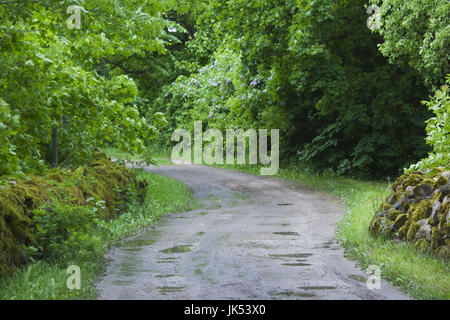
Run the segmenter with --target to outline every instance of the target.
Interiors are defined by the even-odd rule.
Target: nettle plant
[[[422,170],[430,169],[440,167],[450,168],[450,97],[449,93],[450,75],[448,75],[446,81],[446,85],[442,86],[429,101],[422,102],[436,115],[427,121],[427,128],[426,126],[427,135],[426,140],[429,145],[433,147],[433,150],[427,158],[423,159],[416,164],[411,166],[407,171]]]

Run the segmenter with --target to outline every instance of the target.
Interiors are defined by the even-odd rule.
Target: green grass
[[[409,243],[397,243],[389,239],[372,237],[368,231],[368,226],[374,214],[375,210],[390,193],[390,186],[389,182],[371,181],[362,181],[354,179],[341,177],[333,174],[317,174],[306,167],[294,166],[290,165],[279,170],[278,174],[274,177],[286,180],[290,180],[339,197],[346,203],[347,209],[337,227],[337,238],[346,250],[346,257],[357,260],[362,269],[366,269],[369,265],[378,265],[381,269],[383,278],[388,280],[412,297],[420,299],[450,299],[450,267],[447,261],[434,257],[431,253],[419,252]],[[259,175],[259,166],[237,165],[222,165],[217,167],[239,170]]]
[[[150,163],[163,165],[172,164],[172,162],[170,159],[170,152],[163,148],[157,146],[153,146],[148,148],[144,154],[129,154],[131,153],[121,151],[117,148],[111,147],[102,148],[101,151],[105,153],[108,157],[113,158],[120,160],[130,160],[139,161],[145,163],[146,161]]]
[[[127,210],[117,218],[109,222],[107,226],[110,230],[109,236],[104,238],[103,246],[91,254],[87,260],[81,261],[77,253],[78,248],[74,248],[73,258],[62,265],[43,261],[38,261],[18,270],[11,276],[0,279],[0,299],[92,299],[96,297],[96,292],[93,286],[104,269],[104,254],[118,241],[128,236],[135,234],[144,228],[152,225],[159,220],[162,215],[169,212],[181,211],[187,206],[191,198],[191,192],[185,185],[175,179],[138,170],[136,170],[139,179],[147,179],[149,187],[145,202],[141,204],[131,204]],[[81,290],[67,290],[66,282],[69,276],[66,272],[68,265],[78,265],[81,270]]]

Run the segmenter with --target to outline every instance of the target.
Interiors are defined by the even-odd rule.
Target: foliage
[[[380,49],[383,54],[388,57],[390,61],[410,65],[419,71],[428,85],[436,87],[440,85],[442,80],[450,71],[450,3],[445,0],[372,0],[371,2],[380,7],[381,21],[382,23],[379,32],[382,36],[384,41],[380,44]]]
[[[445,167],[450,169],[450,98],[449,90],[450,82],[450,75],[448,75],[446,84],[436,91],[434,96],[428,101],[423,102],[435,116],[428,120],[426,128],[427,134],[426,140],[429,145],[433,147],[433,150],[428,157],[411,166],[407,171],[424,170],[440,167]]]
[[[134,172],[127,168],[114,163],[100,153],[95,153],[88,167],[80,167],[75,170],[65,170],[55,169],[51,171],[44,177],[26,176],[20,179],[2,181],[0,189],[0,275],[9,274],[14,267],[25,263],[26,259],[43,258],[55,259],[61,256],[62,252],[68,252],[68,246],[75,246],[81,243],[86,247],[85,254],[89,255],[89,248],[96,246],[96,240],[89,235],[101,226],[98,219],[109,220],[116,217],[126,209],[126,203],[135,200],[138,204],[144,200],[148,184],[143,180],[138,181]]]
[[[68,261],[72,256],[74,248],[79,248],[76,253],[84,258],[88,259],[90,255],[95,255],[96,251],[102,247],[99,232],[104,223],[96,214],[96,209],[102,205],[97,202],[97,206],[93,208],[82,206],[74,206],[54,201],[41,208],[33,211],[33,223],[36,227],[35,237],[32,246],[28,247],[28,250],[37,251],[31,257],[32,259],[41,258],[51,261],[57,261],[61,262]]]
[[[94,240],[83,239],[74,246],[66,246],[66,250],[62,250],[55,245],[55,253],[48,252],[52,257],[57,252],[68,259],[49,260],[50,257],[33,262],[23,268],[19,268],[9,277],[0,277],[0,299],[92,299],[96,297],[95,282],[103,271],[105,261],[104,254],[114,245],[120,244],[121,240],[134,234],[146,227],[153,225],[166,213],[178,211],[186,207],[191,198],[191,194],[189,188],[177,180],[168,177],[145,172],[141,170],[135,170],[138,181],[149,181],[149,186],[144,203],[130,201],[122,214],[116,218],[105,223],[101,221],[101,228],[96,228],[93,222],[91,226],[84,225],[85,230],[89,231]],[[68,277],[67,270],[68,265],[76,265],[80,267],[82,277],[80,290],[68,290],[66,283]],[[59,211],[74,220],[79,219],[73,214],[80,212],[86,219],[91,213],[82,208],[73,208],[60,204]],[[71,230],[78,229],[72,224],[68,224],[60,220],[56,216],[52,216],[51,220],[56,221]],[[61,233],[56,229],[52,229],[57,233]],[[96,240],[100,238],[100,243]]]
[[[162,15],[175,8],[184,8],[175,1],[148,1],[144,3],[125,1],[115,1],[113,6],[109,0],[83,1],[46,1],[8,1],[0,3],[0,97],[2,112],[1,124],[8,118],[8,126],[1,128],[2,145],[0,171],[9,173],[18,170],[33,170],[41,172],[46,162],[50,161],[52,129],[58,128],[59,146],[62,164],[73,165],[88,162],[92,147],[114,142],[123,150],[143,150],[144,140],[155,138],[156,128],[140,115],[137,107],[140,96],[135,81],[127,73],[130,64],[152,55],[166,55],[170,46],[178,40],[167,31],[172,28],[181,28],[175,22],[164,19]],[[69,29],[65,24],[70,15],[66,13],[68,6],[76,4],[82,6],[81,17],[81,29]]]
[[[211,1],[209,8],[215,12],[213,27],[208,26],[207,33],[213,31],[219,44],[213,59],[197,72],[181,77],[171,85],[164,87],[160,96],[152,105],[149,112],[164,111],[169,124],[161,138],[167,143],[172,130],[178,127],[190,128],[194,119],[204,121],[205,127],[228,128],[277,128],[281,130],[283,159],[293,157],[303,162],[309,162],[322,169],[330,169],[343,174],[373,176],[396,174],[405,166],[415,162],[426,153],[427,148],[423,140],[424,122],[430,114],[418,104],[426,93],[425,87],[420,85],[418,73],[407,66],[391,65],[376,48],[380,38],[366,27],[365,1],[260,1],[231,0],[227,2]],[[205,11],[204,15],[210,18],[210,11]],[[200,25],[199,36],[203,37]]]

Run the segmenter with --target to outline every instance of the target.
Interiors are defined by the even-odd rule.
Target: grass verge
[[[165,149],[161,147],[156,146],[152,146],[147,148],[143,154],[132,154],[125,152],[121,151],[117,148],[111,147],[102,148],[101,151],[107,155],[108,157],[113,158],[120,160],[131,160],[139,162],[165,165],[173,163],[170,159],[170,152]]]
[[[0,279],[0,299],[38,299],[42,300],[55,299],[92,299],[96,297],[96,291],[93,286],[104,269],[104,254],[116,243],[120,240],[154,224],[164,213],[179,211],[187,206],[191,198],[191,194],[187,186],[176,180],[171,178],[146,172],[139,169],[135,171],[139,180],[147,179],[149,186],[144,204],[131,203],[125,213],[107,223],[105,227],[109,229],[108,235],[99,231],[99,235],[102,239],[101,246],[97,248],[89,255],[89,259],[85,259],[86,255],[81,253],[82,248],[74,248],[70,260],[63,264],[43,261],[38,261],[30,264],[26,267],[19,269],[11,276]],[[76,265],[80,267],[81,273],[81,290],[68,290],[66,283],[70,274],[66,273],[69,265]]]

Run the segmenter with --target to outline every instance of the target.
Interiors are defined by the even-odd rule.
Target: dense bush
[[[409,169],[410,172],[414,170],[423,170],[432,169],[438,167],[445,167],[450,168],[450,96],[449,94],[450,74],[447,78],[447,84],[441,87],[429,101],[425,101],[424,104],[436,115],[428,120],[426,128],[427,133],[426,142],[434,148],[427,158],[423,159],[416,164],[411,166]]]
[[[55,262],[66,262],[70,259],[74,252],[86,259],[90,256],[94,256],[102,245],[99,234],[102,229],[106,232],[106,227],[104,227],[104,220],[100,219],[96,211],[102,205],[99,203],[91,209],[90,206],[76,206],[70,205],[57,201],[53,201],[33,211],[32,223],[36,228],[33,241],[31,246],[26,247],[28,258],[32,260],[39,259],[45,259]]]
[[[450,71],[450,61],[449,57],[450,45],[450,2],[445,0],[371,0],[370,2],[380,7],[381,25],[379,32],[382,36],[384,41],[380,45],[381,52],[393,62],[411,66],[418,70],[428,85],[438,87],[443,79]]]

